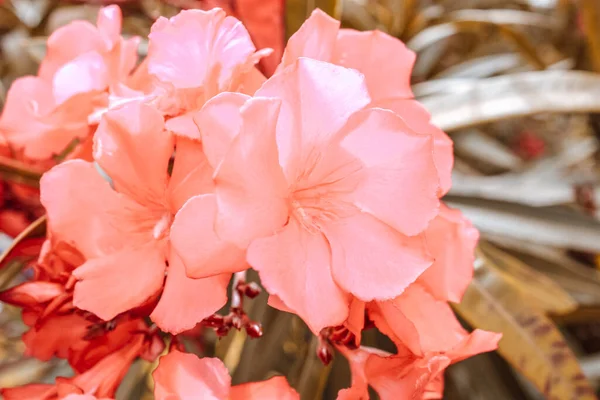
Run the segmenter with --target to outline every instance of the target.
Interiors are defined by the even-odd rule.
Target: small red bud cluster
[[[214,314],[201,322],[205,326],[215,328],[216,334],[220,337],[226,336],[232,328],[239,330],[244,329],[249,336],[253,338],[257,338],[261,337],[263,333],[261,324],[250,319],[243,309],[243,303],[244,297],[253,298],[257,297],[262,289],[254,282],[247,283],[243,281],[239,281],[236,286],[235,290],[237,293],[239,301],[231,306],[229,314],[223,316],[218,314]]]

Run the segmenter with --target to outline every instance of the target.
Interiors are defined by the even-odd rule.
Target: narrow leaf
[[[575,113],[600,112],[600,80],[600,76],[592,73],[573,71],[535,71],[484,79],[473,85],[469,89],[456,93],[431,96],[421,101],[432,115],[432,121],[443,130],[451,131],[506,119],[528,116],[539,113]]]
[[[573,311],[577,306],[577,302],[558,284],[548,277],[532,268],[518,259],[488,243],[483,241],[479,243],[478,252],[479,256],[483,259],[486,266],[494,271],[494,273],[523,295],[526,299],[528,306],[533,307],[545,312],[549,312],[555,314],[564,314]]]
[[[512,366],[518,370],[548,399],[583,400],[592,400],[597,398],[582,372],[577,360],[560,332],[552,322],[539,311],[529,307],[526,300],[516,291],[501,280],[488,280],[480,275],[469,287],[461,304],[455,306],[458,313],[473,327],[503,333],[498,351]]]
[[[513,203],[454,196],[446,196],[446,202],[452,207],[459,208],[485,236],[487,234],[508,237],[521,241],[596,253],[600,253],[600,222],[594,218],[569,210],[561,210],[530,207]]]

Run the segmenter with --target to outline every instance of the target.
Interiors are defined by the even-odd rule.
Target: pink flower
[[[412,284],[401,296],[389,301],[368,304],[370,318],[374,321],[379,330],[391,338],[398,348],[398,354],[390,355],[374,349],[363,348],[353,351],[341,349],[350,361],[353,377],[352,387],[341,392],[339,399],[367,398],[367,384],[373,387],[382,399],[409,399],[416,398],[441,399],[443,384],[443,372],[448,365],[480,353],[494,350],[502,334],[476,330],[469,334],[463,329],[446,302],[437,300],[418,284]]]
[[[166,131],[161,113],[147,105],[132,103],[105,115],[96,133],[94,155],[97,165],[112,179],[112,185],[105,181],[92,163],[79,160],[65,162],[44,175],[41,182],[41,200],[48,213],[49,227],[54,240],[66,242],[81,251],[87,261],[72,273],[80,281],[75,285],[74,306],[90,311],[106,321],[121,313],[136,307],[162,292],[160,299],[150,317],[163,330],[175,333],[188,329],[223,306],[227,300],[226,289],[230,274],[222,274],[203,279],[191,279],[186,276],[183,264],[171,247],[170,230],[174,216],[191,195],[202,195],[203,213],[215,213],[215,198],[204,185],[206,171],[201,168],[189,168],[192,157],[197,165],[202,166],[193,148],[187,147],[187,138],[177,141]],[[208,259],[220,260],[219,254],[227,254],[230,263],[243,265],[243,252],[215,237],[211,224],[199,228],[205,240],[197,242],[196,250],[206,254]],[[177,148],[172,174],[168,173],[170,158]]]
[[[124,80],[134,67],[137,61],[138,38],[125,40],[120,37],[121,23],[121,10],[116,6],[110,6],[100,10],[96,27],[85,21],[76,21],[55,31],[48,40],[47,54],[41,65],[38,76],[28,76],[16,80],[8,92],[5,108],[0,119],[0,131],[11,147],[17,150],[23,150],[26,157],[33,159],[46,159],[65,150],[74,140],[86,138],[92,131],[88,124],[88,118],[96,108],[103,106],[107,102],[106,92],[110,86]]]
[[[399,40],[379,31],[361,32],[349,29],[340,29],[340,23],[317,8],[302,26],[288,41],[279,70],[291,65],[301,56],[329,62],[355,69],[364,74],[366,83],[373,106],[390,109],[398,114],[417,133],[434,136],[435,163],[440,176],[440,196],[449,190],[451,183],[451,171],[453,163],[453,148],[452,141],[443,131],[431,124],[429,114],[419,103],[412,99],[413,95],[410,86],[410,76],[416,55]]]
[[[199,358],[192,354],[183,353],[175,350],[160,358],[159,366],[153,373],[155,384],[154,396],[157,400],[182,399],[233,400],[300,400],[297,392],[291,388],[284,377],[274,377],[266,381],[248,383],[231,387],[231,379],[225,366],[218,358]]]
[[[38,400],[42,399],[53,400],[84,400],[113,398],[118,386],[130,367],[132,362],[142,353],[147,344],[144,340],[144,336],[140,334],[125,346],[104,358],[93,367],[84,373],[70,378],[57,377],[55,384],[35,384],[14,388],[0,389],[0,394],[7,400]]]
[[[232,122],[205,126],[210,135],[235,138],[215,171],[216,193],[218,210],[216,229],[219,236],[244,248],[249,245],[247,259],[250,265],[259,271],[263,285],[289,308],[302,317],[315,333],[327,326],[340,324],[347,318],[351,294],[364,301],[395,298],[431,264],[421,233],[438,211],[438,176],[433,162],[431,137],[414,133],[394,112],[378,109],[363,109],[370,101],[362,76],[355,71],[315,60],[299,59],[296,63],[269,79],[241,109],[239,118],[231,117],[237,107],[233,100],[205,110],[196,117],[202,136],[204,113]]]
[[[218,8],[209,11],[193,10],[185,10],[170,19],[160,17],[152,27],[149,37],[149,48],[146,64],[148,76],[157,80],[156,86],[157,106],[168,115],[176,117],[167,122],[167,129],[184,136],[196,131],[190,112],[200,109],[207,100],[221,92],[228,91],[237,91],[252,94],[265,79],[255,66],[263,56],[270,54],[269,48],[257,52],[247,31],[240,21]]]
[[[465,218],[459,210],[451,209],[442,203],[439,215],[430,223],[425,233],[429,249],[435,260],[433,264],[419,277],[418,282],[426,288],[436,299],[444,301],[460,302],[466,289],[473,277],[474,255],[475,248],[479,238],[479,234],[470,221]]]
[[[88,116],[96,106],[97,96],[101,93],[93,87],[87,92],[83,91],[61,100],[56,96],[56,88],[52,83],[37,77],[28,76],[16,80],[8,91],[5,107],[0,118],[0,132],[6,139],[10,146],[16,150],[23,150],[25,157],[39,160],[48,158],[63,151],[76,139],[83,139],[91,133],[88,123]]]
[[[79,72],[89,69],[96,78],[103,78],[103,82],[97,82],[105,87],[115,83],[124,81],[134,68],[138,60],[137,49],[140,41],[138,37],[124,39],[120,36],[122,25],[122,14],[120,8],[114,4],[100,9],[95,27],[87,21],[74,21],[67,25],[56,30],[48,39],[46,55],[40,67],[38,76],[47,81],[57,80],[65,83],[65,90],[69,87],[74,89],[84,87],[91,76],[85,75],[79,75]]]

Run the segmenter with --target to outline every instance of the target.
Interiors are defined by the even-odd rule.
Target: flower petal
[[[208,162],[201,143],[185,138],[177,137],[176,142],[176,153],[172,172],[168,187],[168,198],[171,211],[175,214],[188,200],[197,195],[214,192],[213,169]]]
[[[172,249],[169,259],[168,273],[164,290],[160,299],[150,318],[164,331],[173,334],[178,334],[192,328],[203,319],[211,315],[224,306],[227,301],[227,286],[230,279],[230,274],[223,274],[201,279],[192,279],[187,277],[184,265]]]
[[[102,35],[95,26],[87,21],[76,20],[53,32],[48,39],[46,56],[40,66],[38,76],[50,82],[57,70],[65,64],[82,54],[92,51],[102,51],[106,50],[106,43]]]
[[[23,308],[39,306],[66,292],[62,284],[53,282],[39,281],[29,281],[0,292],[0,301]]]
[[[8,91],[5,104],[0,121],[0,131],[9,144],[17,149],[21,149],[29,147],[43,131],[49,128],[39,120],[38,116],[49,112],[54,108],[54,103],[51,85],[37,77],[27,76],[16,79]]]
[[[304,57],[322,61],[330,62],[333,57],[340,25],[339,21],[331,17],[321,10],[317,8],[312,12],[310,16],[294,34],[289,39],[284,52],[281,63],[278,68],[278,72],[296,62],[298,58]]]
[[[324,327],[341,325],[346,319],[349,311],[349,298],[336,284],[333,280],[330,269],[331,257],[326,238],[319,234],[313,234],[304,229],[294,220],[290,220],[289,224],[281,231],[273,236],[255,240],[248,249],[247,259],[250,265],[255,269],[259,271],[261,282],[270,294],[278,296],[284,303],[305,321],[313,332],[317,335]]]
[[[146,206],[160,204],[164,201],[164,195],[168,179],[168,165],[174,149],[174,139],[164,128],[163,116],[154,108],[142,103],[132,103],[106,113],[96,132],[94,140],[94,158],[102,168],[111,178],[117,191],[124,193]]]
[[[267,76],[271,76],[275,70],[282,56],[284,45],[284,10],[285,4],[278,0],[248,0],[243,2],[235,3],[237,14],[249,31],[256,46],[262,49],[267,48],[271,48],[275,51],[270,56],[262,59],[261,64]]]
[[[218,95],[213,98],[206,103],[201,110],[195,113],[194,120],[196,124],[199,135],[198,139],[202,140],[204,151],[209,162],[213,168],[217,168],[225,156],[230,147],[233,140],[238,134],[242,124],[242,120],[241,109],[246,102],[250,97],[240,93],[234,93],[226,92]]]
[[[399,40],[378,30],[362,32],[350,29],[341,29],[338,35],[335,54],[332,62],[346,67],[355,69],[364,74],[371,98],[375,101],[388,98],[412,98],[413,94],[410,85],[410,79],[416,56],[414,52],[410,50]]]
[[[425,233],[429,248],[435,260],[431,267],[419,278],[418,282],[429,290],[437,299],[455,302],[460,302],[465,291],[473,276],[474,252],[479,236],[477,229],[465,218],[459,210],[452,209],[442,204],[439,215],[431,222]]]
[[[376,102],[372,106],[390,109],[400,116],[416,133],[433,136],[433,147],[434,161],[440,180],[440,190],[437,196],[441,197],[449,191],[451,186],[451,176],[454,160],[453,147],[453,143],[449,136],[430,122],[431,117],[427,110],[415,100],[395,98]]]
[[[450,359],[443,355],[436,355],[426,358],[418,358],[402,356],[395,356],[387,357],[375,354],[369,356],[365,365],[365,374],[370,385],[377,393],[382,400],[409,399],[423,399],[431,383],[436,381],[450,363]]]
[[[438,189],[438,176],[433,159],[433,142],[431,137],[416,134],[393,112],[380,109],[368,109],[355,114],[341,132],[344,136],[340,145],[363,163],[363,181],[354,193],[356,205],[406,235],[411,236],[422,232],[438,212],[439,202],[437,195]]]
[[[230,400],[299,400],[300,398],[299,394],[292,388],[290,386],[285,377],[281,376],[277,376],[261,382],[253,382],[237,385],[231,388]]]
[[[211,194],[196,196],[189,200],[177,214],[171,227],[171,244],[183,262],[187,275],[193,278],[202,278],[225,273],[231,273],[241,271],[248,268],[245,259],[245,252],[234,245],[220,239],[214,231],[214,223],[217,211],[215,196]]]
[[[165,261],[163,252],[157,247],[155,242],[135,249],[126,249],[114,254],[89,260],[73,272],[74,276],[80,280],[75,286],[73,303],[76,307],[93,313],[102,319],[108,321],[121,313],[139,306],[161,289],[164,281]]]
[[[306,58],[301,58],[292,65],[272,77],[256,92],[256,96],[273,97],[281,99],[282,103],[277,125],[277,141],[280,163],[289,182],[294,182],[304,173],[306,167],[314,164],[323,145],[328,144],[347,121],[351,114],[367,105],[370,101],[363,76],[356,71],[331,64]]]
[[[153,25],[149,36],[148,71],[162,81],[170,83],[177,89],[205,87],[212,95],[216,95],[215,88],[225,88],[239,65],[243,64],[256,51],[248,33],[240,21],[233,17],[228,17],[222,9],[214,9],[210,11],[186,10],[169,19],[161,17]],[[212,91],[208,86],[213,86]]]
[[[94,91],[101,91],[107,88],[109,81],[109,73],[102,57],[98,52],[88,52],[77,57],[60,67],[55,73],[52,80],[53,92],[56,104],[61,104],[78,94]]]
[[[478,354],[496,350],[498,346],[498,342],[502,338],[502,334],[493,332],[484,331],[479,329],[476,329],[472,332],[454,347],[445,354],[452,359],[452,363],[455,363]]]
[[[275,138],[275,129],[280,103],[273,99],[255,98],[249,100],[242,111],[243,126],[239,134],[234,140],[227,154],[215,173],[216,190],[218,210],[216,225],[217,234],[223,239],[234,243],[242,249],[246,248],[252,239],[272,234],[283,226],[288,218],[287,193],[287,183],[278,162],[278,156]]]
[[[421,236],[406,237],[367,213],[361,213],[327,224],[323,229],[330,244],[332,253],[332,270],[334,278],[337,284],[363,301],[379,300],[393,298],[399,295],[429,267],[433,261],[427,251],[425,242]]]
[[[194,355],[174,350],[159,359],[159,364],[152,374],[155,384],[154,395],[157,400],[184,399],[225,400],[229,399],[231,379],[225,365],[218,358],[199,358]]]
[[[91,163],[80,160],[73,160],[62,163],[44,174],[40,182],[41,192],[41,202],[47,211],[49,228],[56,242],[63,241],[76,248],[87,258],[91,258],[113,253],[125,247],[136,246],[146,242],[151,238],[151,232],[146,235],[131,235],[132,215],[138,213],[145,214],[146,210],[131,200],[115,192],[97,171]],[[74,203],[77,207],[73,208]]]
[[[378,306],[400,341],[405,342],[404,334],[407,330],[395,321],[400,321],[397,315],[401,314],[410,321],[418,332],[422,353],[433,352],[446,352],[452,349],[465,338],[469,335],[462,327],[456,318],[449,305],[444,301],[437,300],[420,285],[414,283],[402,295],[392,300],[379,303]]]
[[[26,347],[26,354],[37,358],[43,361],[49,361],[53,356],[57,356],[61,358],[68,358],[71,352],[71,347],[84,337],[90,324],[83,316],[75,314],[69,314],[65,315],[54,315],[42,321],[38,319],[33,327],[23,335],[23,341]]]
[[[121,38],[120,34],[122,25],[122,15],[120,7],[116,5],[109,5],[109,6],[101,8],[98,13],[96,26],[97,25],[98,29],[109,42],[113,44],[119,42]]]

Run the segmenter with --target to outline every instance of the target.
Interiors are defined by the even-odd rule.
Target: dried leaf
[[[508,9],[487,9],[483,10],[477,9],[464,9],[459,11],[451,12],[442,19],[446,21],[469,22],[476,22],[487,23],[497,25],[517,25],[541,28],[544,29],[551,29],[556,28],[557,21],[553,17],[538,13]]]
[[[579,0],[580,15],[582,19],[583,27],[586,37],[588,47],[593,63],[594,69],[596,72],[600,72],[600,23],[599,25],[600,17],[600,3],[596,0]]]
[[[535,207],[569,204],[574,202],[576,198],[573,183],[558,176],[548,176],[544,177],[513,173],[491,176],[469,176],[454,171],[450,195],[464,196],[518,203]],[[600,195],[600,188],[595,191]]]
[[[600,112],[600,79],[599,75],[577,71],[536,71],[484,79],[473,85],[470,89],[457,93],[427,97],[422,102],[432,115],[432,121],[443,130],[452,131],[491,122],[541,113],[571,113]]]
[[[483,260],[485,265],[503,279],[526,298],[527,305],[541,310],[555,314],[565,314],[570,312],[577,308],[577,302],[558,284],[543,274],[535,270],[515,257],[501,250],[483,241],[479,243],[478,254]]]
[[[459,135],[454,138],[454,144],[455,152],[468,158],[493,167],[505,170],[516,170],[522,166],[522,162],[520,158],[515,155],[513,151],[495,138],[489,136],[480,131],[474,129]]]
[[[497,350],[511,365],[522,373],[547,399],[576,400],[593,400],[597,398],[582,372],[576,359],[560,332],[551,321],[540,312],[528,306],[526,300],[516,291],[501,280],[487,280],[478,278],[474,280],[467,290],[461,304],[454,306],[458,312],[472,327],[504,333]]]
[[[518,54],[510,53],[503,53],[484,56],[469,60],[455,65],[436,75],[437,78],[484,78],[495,75],[518,66],[522,64],[522,59]]]
[[[46,54],[47,48],[47,37],[35,37],[27,40],[26,43],[26,49],[32,60],[39,64],[41,63]]]
[[[394,36],[401,36],[405,30],[411,19],[416,10],[418,1],[416,0],[401,0],[392,2],[390,11],[392,15],[391,24],[389,31],[390,34]]]
[[[49,10],[51,5],[51,0],[11,0],[10,4],[15,14],[26,27],[33,28],[37,27],[44,18]]]
[[[502,236],[528,242],[595,253],[600,253],[600,222],[594,218],[568,210],[559,210],[544,208],[535,208],[513,203],[453,196],[447,196],[445,199],[448,205],[460,209],[484,235],[488,234]]]

